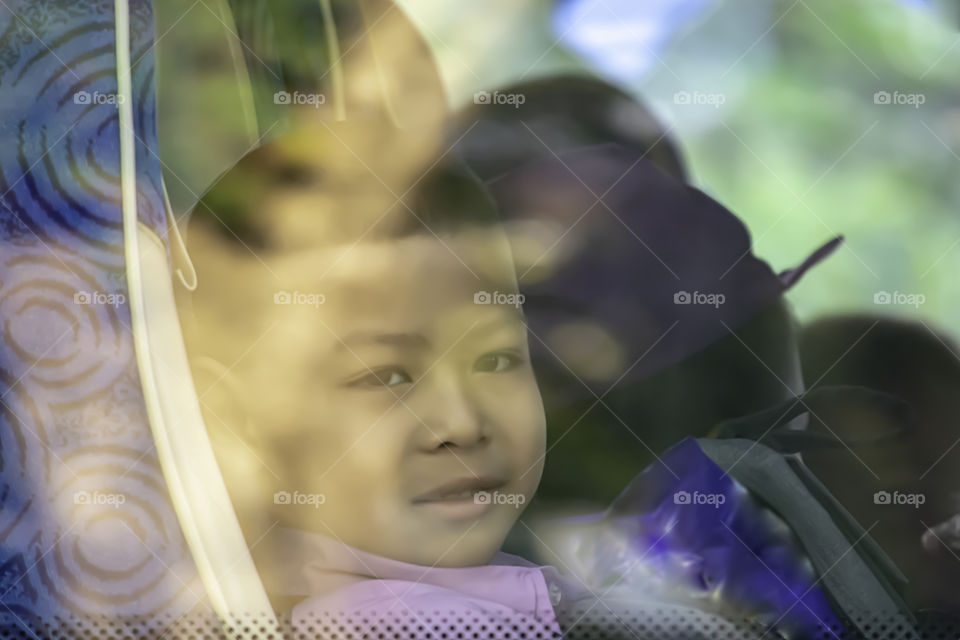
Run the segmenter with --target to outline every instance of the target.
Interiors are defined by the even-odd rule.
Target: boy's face
[[[500,230],[470,230],[439,238],[425,232],[408,237],[298,253],[272,263],[256,289],[269,309],[265,321],[271,327],[236,365],[253,419],[254,447],[267,467],[272,491],[289,492],[290,504],[276,504],[269,494],[265,509],[282,524],[316,531],[372,553],[427,566],[466,566],[488,562],[534,493],[542,474],[546,419],[529,359],[526,330],[518,308],[512,304],[476,304],[477,292],[515,293],[517,286],[507,243]]]

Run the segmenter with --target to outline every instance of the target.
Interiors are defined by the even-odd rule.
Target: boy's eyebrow
[[[357,344],[370,343],[409,348],[426,348],[430,346],[430,342],[423,334],[407,332],[387,332],[358,330],[348,334],[337,342],[333,349],[340,351],[344,351]],[[526,325],[524,314],[518,307],[505,307],[503,311],[492,318],[474,325],[473,330],[482,330],[488,327],[501,326],[505,323],[516,322],[522,325]]]
[[[335,347],[337,351],[347,350],[350,346],[360,343],[371,343],[410,348],[425,348],[429,346],[429,340],[420,333],[396,333],[372,331],[354,331],[339,340]]]

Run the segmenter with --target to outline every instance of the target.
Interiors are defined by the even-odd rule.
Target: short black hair
[[[467,163],[483,180],[491,180],[529,162],[579,148],[610,143],[615,143],[634,152],[680,181],[687,181],[687,170],[677,142],[669,135],[670,131],[639,98],[600,78],[579,73],[563,73],[525,80],[497,89],[500,94],[522,96],[522,102],[481,101],[469,104],[457,113],[452,124],[450,136],[457,139],[456,148]]]
[[[316,126],[294,129],[248,152],[206,191],[190,213],[189,224],[208,224],[229,240],[242,243],[259,252],[269,253],[285,249],[273,227],[281,223],[270,209],[269,198],[280,193],[320,196],[327,206],[305,207],[296,214],[307,225],[314,223],[337,230],[324,237],[323,242],[354,241],[361,235],[372,240],[403,237],[417,233],[453,232],[469,226],[493,226],[499,223],[493,198],[480,180],[455,154],[439,152],[432,156],[409,134],[393,134],[383,147],[350,143],[351,136],[340,134],[328,125],[328,133]]]

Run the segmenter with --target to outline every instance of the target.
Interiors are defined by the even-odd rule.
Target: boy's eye
[[[475,370],[481,372],[501,372],[513,369],[521,363],[522,359],[515,354],[508,352],[494,352],[480,357],[475,364]]]
[[[351,387],[390,387],[406,383],[412,382],[411,378],[403,369],[395,368],[387,368],[374,371],[367,375],[348,383]]]

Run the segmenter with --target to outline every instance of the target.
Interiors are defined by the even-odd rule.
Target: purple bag
[[[842,627],[824,591],[818,585],[814,569],[798,539],[782,519],[761,505],[749,492],[705,455],[695,439],[687,437],[642,472],[623,491],[604,513],[562,520],[563,539],[554,541],[566,551],[576,576],[593,589],[635,590],[639,596],[690,605],[735,619],[749,619],[790,639],[822,636]]]

